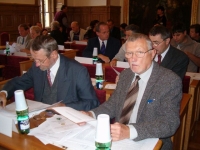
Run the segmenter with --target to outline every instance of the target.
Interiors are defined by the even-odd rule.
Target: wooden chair
[[[4,88],[2,87],[11,79],[7,80],[4,80],[0,82],[0,89]]]
[[[65,57],[73,59],[75,58],[77,51],[78,50],[72,50],[68,51],[65,51],[63,54]]]
[[[106,100],[106,91],[105,90],[101,90],[95,89],[96,94],[98,99],[100,103],[101,104],[105,102]]]
[[[192,135],[194,130],[195,124],[195,123],[199,118],[199,110],[200,104],[199,97],[200,81],[198,80],[193,80],[190,85],[189,90],[189,92],[192,96],[188,106],[187,118],[186,123],[185,135],[184,146],[183,150],[187,150],[188,148],[189,139]]]
[[[183,150],[184,142],[185,133],[186,123],[187,114],[188,110],[189,102],[191,98],[191,94],[189,94],[183,93],[183,95],[180,106],[180,125],[176,132],[172,137],[171,139],[173,143],[173,150]]]
[[[19,62],[20,68],[20,73],[22,76],[24,71],[27,71],[31,68],[33,61],[34,60],[26,60],[28,61],[23,61]]]
[[[188,93],[189,92],[190,80],[191,77],[189,76],[184,76],[183,81],[182,79],[183,87],[183,93]]]
[[[10,35],[6,32],[2,32],[0,35],[0,45],[2,46],[6,45],[6,41],[8,41],[9,43],[10,39]]]

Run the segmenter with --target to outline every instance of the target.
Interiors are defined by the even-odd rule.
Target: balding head
[[[79,31],[79,23],[75,21],[74,20],[71,24],[71,27],[74,33],[78,33]]]

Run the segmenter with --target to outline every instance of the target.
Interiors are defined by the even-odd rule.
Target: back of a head
[[[58,21],[53,21],[51,24],[51,30],[59,30],[60,29],[60,25]]]
[[[122,23],[121,25],[120,23],[120,27],[123,29],[124,29],[128,26],[127,25],[126,23]]]
[[[160,10],[164,12],[165,10],[166,9],[162,6],[158,6],[157,9],[158,10]]]
[[[140,29],[139,26],[132,24],[127,26],[126,25],[125,31],[129,31],[130,30],[134,33],[140,33]]]
[[[41,33],[41,28],[38,26],[33,26],[29,29],[32,30],[33,30],[37,33]]]
[[[172,28],[172,34],[177,33],[184,33],[187,29],[185,24],[181,22],[177,22],[177,24],[176,22]]]
[[[50,36],[46,36],[40,35],[41,36],[37,36],[32,42],[30,49],[33,51],[38,51],[42,49],[46,52],[46,56],[50,56],[51,52],[55,51],[54,50],[58,51],[58,46],[56,40]]]
[[[67,6],[66,5],[62,5],[61,10],[65,9]]]
[[[157,25],[159,26],[154,26],[150,29],[149,34],[151,36],[155,36],[160,34],[162,39],[164,39],[171,38],[171,34],[169,30],[170,29],[168,29],[165,27],[161,25]]]
[[[99,24],[99,21],[98,20],[94,20],[90,22],[90,27],[93,29],[98,22]]]
[[[190,29],[195,29],[195,33],[199,33],[200,36],[200,24],[194,24],[190,26]]]

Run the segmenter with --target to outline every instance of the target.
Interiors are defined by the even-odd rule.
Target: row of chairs
[[[4,32],[0,33],[0,46],[5,46],[6,45],[6,41],[10,41],[10,34],[7,33],[7,32]]]

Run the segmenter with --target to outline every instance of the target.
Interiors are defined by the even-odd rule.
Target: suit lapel
[[[157,80],[159,72],[159,65],[155,62],[153,62],[154,64],[151,75],[150,76],[150,77],[146,86],[146,88],[143,95],[139,108],[137,117],[137,121],[138,121],[141,115],[145,105],[147,104],[147,100],[148,100],[150,96],[154,86]]]
[[[162,62],[161,61],[161,66],[165,67],[166,66],[168,65],[171,59],[173,54],[173,50],[171,46],[170,46],[168,51],[165,56]]]
[[[66,62],[64,56],[61,56],[60,54],[60,65],[56,76],[57,76],[58,81],[57,90],[57,101],[64,100],[66,96],[69,86],[70,86],[71,78],[69,75],[68,70],[69,72],[69,65],[68,63],[64,63]],[[65,91],[67,92],[63,92],[63,90]]]

